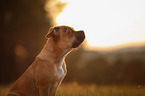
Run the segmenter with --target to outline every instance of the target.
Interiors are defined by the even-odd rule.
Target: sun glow
[[[74,29],[79,30],[84,30],[85,32],[88,46],[93,47],[109,47],[116,46],[122,44],[137,42],[141,42],[145,41],[145,1],[143,0],[94,0],[61,0],[62,2],[66,2],[68,3],[64,9],[64,10],[56,19],[57,24],[60,25],[66,25],[74,27]]]

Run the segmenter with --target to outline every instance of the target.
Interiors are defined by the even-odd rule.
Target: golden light
[[[74,27],[74,29],[78,30],[83,29],[85,32],[88,45],[88,46],[93,47],[109,47],[116,46],[122,44],[138,42],[145,42],[145,1],[143,0],[94,0],[61,0],[62,2],[66,2],[68,3],[63,12],[57,17],[56,21],[58,25],[68,25]]]

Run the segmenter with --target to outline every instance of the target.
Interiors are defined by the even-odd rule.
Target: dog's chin
[[[80,46],[82,42],[78,41],[76,41],[72,43],[72,48],[76,48]]]

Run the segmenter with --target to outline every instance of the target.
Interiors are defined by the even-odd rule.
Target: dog
[[[47,41],[44,47],[40,53],[38,55],[35,60],[21,76],[16,81],[11,87],[7,96],[55,96],[58,88],[66,74],[67,73],[65,61],[64,60],[66,56],[72,49],[76,48],[84,41],[85,37],[84,31],[80,30],[81,31],[75,31],[72,27],[66,26],[53,26],[55,27],[51,27],[45,37],[47,38]]]

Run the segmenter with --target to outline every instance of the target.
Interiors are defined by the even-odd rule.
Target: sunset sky
[[[117,46],[123,44],[133,43],[140,42],[145,42],[145,0],[61,0],[62,2],[66,2],[68,3],[64,9],[64,10],[56,19],[57,24],[60,25],[68,25],[74,27],[74,29],[79,30],[84,30],[86,35],[86,38],[88,46],[93,47],[108,47]]]

